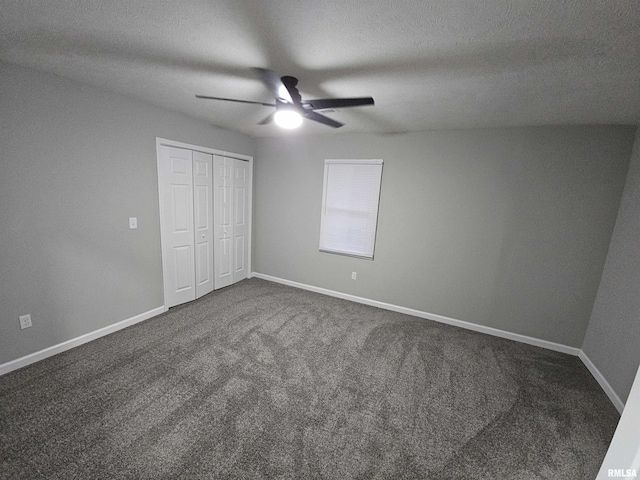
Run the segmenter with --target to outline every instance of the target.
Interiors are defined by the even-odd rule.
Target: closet
[[[157,149],[161,234],[165,308],[169,308],[198,298],[214,290],[247,278],[249,269],[251,165],[249,161],[215,153],[174,146],[162,143],[159,138]]]

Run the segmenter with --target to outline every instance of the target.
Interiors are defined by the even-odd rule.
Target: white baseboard
[[[19,358],[0,365],[0,376],[70,349],[135,324],[141,322],[164,312],[165,308],[161,306],[135,316],[64,342],[58,344]]]
[[[396,305],[369,299],[310,285],[305,284],[255,272],[251,272],[251,276],[286,285],[364,304],[443,323],[467,329],[536,346],[543,348],[576,356],[582,351],[578,348],[502,330],[473,323]]]
[[[595,379],[599,384],[621,415],[625,405],[602,374],[595,365],[581,349],[579,357]]]

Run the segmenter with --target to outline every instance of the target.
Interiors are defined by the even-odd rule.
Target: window
[[[325,160],[319,251],[355,256],[372,259],[374,251],[383,161],[379,160]]]

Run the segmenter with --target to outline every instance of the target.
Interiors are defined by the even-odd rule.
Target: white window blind
[[[319,250],[323,251],[373,259],[374,252],[383,161],[379,160],[325,160],[323,193]]]

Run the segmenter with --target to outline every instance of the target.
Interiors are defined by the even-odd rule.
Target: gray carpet
[[[0,378],[0,474],[4,479],[72,478],[361,479],[594,479],[620,416],[578,358],[469,331],[251,278],[147,321],[7,375]]]

